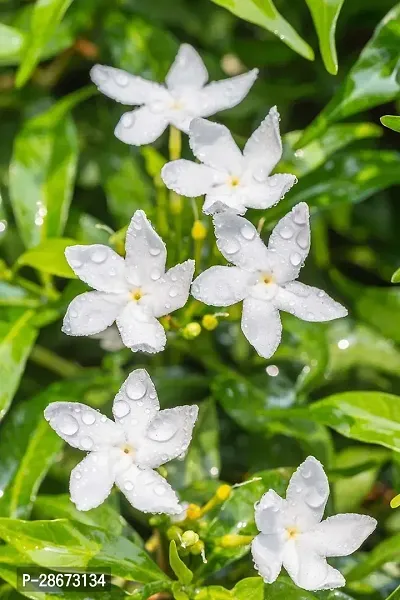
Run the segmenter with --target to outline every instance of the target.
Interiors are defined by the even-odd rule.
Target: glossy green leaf
[[[26,38],[23,53],[23,58],[16,77],[16,83],[17,87],[22,87],[28,80],[40,59],[42,51],[54,33],[57,26],[63,17],[66,11],[71,4],[73,0],[36,0],[36,4],[32,13],[29,33]]]
[[[391,279],[391,282],[394,283],[400,283],[400,268],[398,268],[393,275]]]
[[[318,36],[320,49],[321,54],[326,68],[329,73],[336,75],[338,70],[338,65],[335,41],[335,35],[337,20],[344,0],[306,0],[311,13]]]
[[[240,18],[260,26],[266,29],[276,35],[293,50],[309,60],[314,60],[314,53],[312,49],[297,33],[293,28],[280,14],[271,0],[211,0],[215,3],[227,9]]]
[[[268,597],[264,595],[264,581],[259,577],[248,577],[240,581],[230,590],[226,589],[221,586],[214,585],[205,587],[200,589],[195,596],[195,600],[263,600]]]
[[[15,28],[0,22],[0,64],[12,64],[20,55],[24,42],[24,36],[22,32]]]
[[[333,395],[310,405],[308,410],[311,418],[332,428],[346,437],[369,443],[381,445],[400,452],[400,400],[399,396],[378,392],[361,392],[346,392]]]
[[[400,132],[400,116],[386,115],[387,116],[382,116],[380,119],[381,123],[386,127],[393,130],[393,131]]]
[[[65,256],[65,251],[66,247],[77,243],[75,240],[67,238],[55,238],[47,240],[27,251],[18,258],[17,264],[20,266],[30,266],[44,273],[66,278],[76,278],[76,276],[67,262]]]
[[[189,585],[193,578],[193,573],[186,565],[179,556],[175,541],[171,540],[169,548],[169,562],[172,569],[181,584],[185,585]]]
[[[374,547],[372,551],[368,555],[361,563],[353,568],[345,575],[348,582],[357,581],[363,579],[371,573],[375,571],[388,562],[396,562],[400,553],[400,533],[383,541]]]
[[[378,105],[391,101],[400,94],[400,83],[397,76],[398,66],[398,49],[400,41],[400,4],[397,4],[382,20],[376,29],[374,34],[363,50],[343,83],[331,101],[306,130],[298,143],[298,147],[304,146],[322,134],[331,123]]]
[[[59,237],[62,233],[68,217],[69,207],[73,192],[78,155],[78,140],[75,126],[69,114],[73,107],[93,94],[93,88],[85,88],[62,99],[45,112],[26,121],[15,139],[10,168],[10,198],[18,229],[25,246],[29,248],[36,246],[47,237]]]
[[[0,395],[0,420],[4,417],[10,405],[14,395],[18,387],[20,379],[23,373],[27,359],[37,336],[37,330],[30,325],[35,313],[31,310],[27,310],[18,318],[10,322],[0,322],[0,363],[2,371]]]
[[[27,555],[31,560],[41,566],[55,569],[63,567],[90,567],[94,569],[108,566],[114,576],[133,580],[144,583],[168,578],[150,558],[143,549],[125,538],[114,536],[113,532],[107,532],[101,529],[62,519],[51,521],[28,521],[0,518],[0,537],[20,551]]]

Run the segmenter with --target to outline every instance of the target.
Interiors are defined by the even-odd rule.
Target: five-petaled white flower
[[[154,142],[164,131],[170,123],[187,134],[191,120],[195,117],[206,117],[239,104],[247,94],[258,74],[257,68],[238,76],[205,85],[208,79],[208,72],[201,58],[194,48],[187,44],[182,44],[174,61],[166,77],[166,86],[142,78],[108,66],[96,65],[91,69],[91,78],[101,92],[121,103],[128,105],[142,105],[138,109],[124,114],[115,129],[115,136],[125,143],[137,146]]]
[[[346,315],[348,311],[324,292],[296,281],[302,264],[309,252],[310,241],[309,213],[307,204],[300,203],[278,222],[270,237],[267,249],[254,226],[244,218],[228,212],[215,215],[214,222],[218,248],[227,260],[236,266],[213,266],[197,277],[192,286],[192,295],[197,299],[207,304],[217,306],[228,306],[243,300],[242,331],[261,357],[270,358],[280,344],[282,327],[278,310],[287,311],[304,320],[316,322],[332,320]]]
[[[296,176],[288,174],[277,174],[269,176],[272,170],[280,160],[282,153],[282,146],[279,129],[279,114],[274,106],[267,116],[246,143],[243,153],[239,150],[230,132],[225,126],[202,119],[194,119],[190,125],[189,139],[192,152],[204,165],[182,159],[167,163],[162,170],[162,178],[167,186],[182,195],[192,197],[206,194],[203,210],[206,215],[228,209],[239,214],[244,214],[248,208],[265,209],[275,205],[293,185],[296,181]]]
[[[377,523],[375,519],[367,515],[351,514],[341,514],[330,517],[321,522],[329,494],[329,484],[321,463],[313,457],[308,457],[300,466],[290,480],[285,501],[272,489],[265,493],[255,508],[255,518],[257,527],[261,533],[253,540],[251,549],[256,569],[266,583],[273,583],[277,578],[283,566],[297,586],[307,590],[333,589],[345,585],[345,580],[341,573],[327,563],[326,557],[347,556],[354,552],[374,530]]]
[[[156,390],[147,372],[141,368],[132,372],[123,384],[113,403],[114,422],[91,407],[75,402],[54,402],[47,407],[44,414],[51,427],[71,446],[91,453],[71,471],[70,484],[71,498],[79,510],[86,511],[98,506],[108,497],[115,482],[134,508],[144,512],[180,514],[183,510],[173,489],[154,469],[186,452],[191,440],[193,427],[198,413],[198,406],[181,406],[160,411]]]
[[[152,227],[143,211],[137,210],[133,217],[127,231],[125,248],[126,252],[125,260],[105,244],[67,246],[65,253],[67,261],[78,277],[96,290],[78,295],[70,304],[64,319],[63,332],[72,336],[92,335],[103,331],[116,321],[123,343],[133,351],[141,351],[153,353],[163,350],[166,342],[166,337],[164,329],[157,319],[185,305],[188,297],[194,270],[194,260],[189,260],[175,266],[165,272],[166,254],[166,246]]]

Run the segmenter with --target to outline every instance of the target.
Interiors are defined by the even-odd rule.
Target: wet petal
[[[135,369],[128,377],[122,385],[114,400],[113,407],[113,413],[115,421],[123,428],[127,437],[127,441],[134,447],[136,447],[137,440],[140,440],[144,434],[151,420],[159,410],[159,404],[155,387],[146,370],[142,369]]]
[[[281,535],[277,534],[272,534],[268,535],[262,534],[258,534],[253,541],[251,545],[251,550],[255,568],[266,583],[273,583],[277,578],[281,570],[283,553],[284,547],[284,543]]]
[[[270,110],[268,114],[257,129],[256,129],[247,142],[244,149],[244,155],[250,165],[258,169],[261,165],[266,175],[268,175],[280,160],[282,155],[282,145],[279,127],[280,116],[275,105]]]
[[[165,331],[161,324],[156,319],[145,312],[141,307],[137,306],[134,302],[130,302],[119,315],[117,319],[117,324],[123,343],[134,352],[141,351],[139,352],[156,353],[162,351],[166,343],[166,336]]]
[[[244,335],[260,356],[264,358],[270,358],[274,353],[279,345],[281,338],[282,327],[278,311],[272,303],[250,297],[243,301],[243,309],[241,325]]]
[[[229,306],[238,302],[244,299],[248,293],[248,289],[252,282],[253,275],[237,267],[214,266],[199,275],[193,283],[191,291],[194,298],[208,305],[217,306]]]
[[[240,175],[242,169],[243,157],[228,128],[220,124],[197,118],[191,121],[189,143],[194,155],[202,162],[211,167],[227,173],[227,177],[230,175]]]
[[[133,507],[143,512],[173,514],[179,514],[182,509],[179,503],[178,497],[172,488],[163,477],[156,472],[149,469],[139,469],[136,465],[132,465],[127,471],[117,475],[116,479],[116,483]]]
[[[260,270],[268,270],[270,266],[269,252],[262,241],[255,227],[249,221],[244,218],[229,212],[214,215],[214,224],[217,241],[217,245],[220,251],[227,260],[246,271],[253,272]]]
[[[125,264],[124,259],[108,246],[97,244],[92,245],[77,245],[67,247],[65,251],[66,260],[78,277],[83,281],[96,290],[103,292],[122,293],[128,291],[127,283],[125,277]]]
[[[228,195],[219,193],[220,186],[219,186],[206,195],[202,209],[204,214],[209,215],[215,215],[215,214],[229,211],[230,212],[241,215],[245,214],[247,207],[244,203],[248,198],[244,195],[240,196],[237,194],[232,194]]]
[[[94,334],[92,337],[99,340],[100,346],[102,349],[108,352],[115,352],[120,350],[125,347],[123,343],[117,327],[114,324],[98,334]]]
[[[270,489],[264,494],[259,502],[255,506],[255,520],[258,530],[265,534],[271,534],[281,530],[283,526],[282,522],[286,505],[286,503],[274,490]]]
[[[277,282],[282,284],[293,280],[297,278],[304,261],[309,252],[310,242],[309,210],[307,204],[303,202],[298,204],[277,223],[270,237],[268,247],[269,252],[273,266],[273,275]]]
[[[166,186],[181,195],[189,197],[196,197],[207,193],[220,178],[219,172],[205,165],[195,163],[191,161],[180,159],[166,164],[162,169],[161,176]]]
[[[314,546],[320,555],[327,557],[348,556],[358,549],[370,534],[375,530],[377,523],[375,519],[367,515],[351,514],[340,514],[328,518],[320,523],[314,528],[301,535],[303,539]]]
[[[305,285],[297,281],[293,281],[286,284],[280,288],[275,300],[276,305],[280,310],[284,310],[305,321],[318,322],[328,321],[346,316],[349,312],[342,305],[335,301],[323,291],[314,287]]]
[[[131,285],[135,287],[139,287],[147,283],[153,283],[152,274],[156,273],[164,274],[166,259],[166,247],[163,241],[153,228],[145,213],[141,210],[137,210],[133,216],[127,231],[125,244],[126,254],[126,272],[127,278]]]
[[[151,109],[151,107],[144,106],[133,111],[125,113],[121,118],[116,127],[114,133],[117,138],[123,142],[130,145],[137,146],[153,143],[165,130],[169,122],[163,111],[159,112]]]
[[[297,522],[301,528],[308,528],[320,522],[322,518],[329,495],[329,484],[322,465],[316,458],[309,456],[298,468],[293,475],[290,480],[287,491],[286,498],[291,511],[297,518]]]
[[[164,275],[160,276],[159,272],[153,272],[152,276],[155,280],[151,286],[149,294],[144,298],[151,309],[153,315],[158,318],[174,311],[184,306],[187,301],[195,267],[195,262],[192,260],[188,260],[183,263],[175,266],[168,270]]]
[[[264,209],[269,208],[277,204],[291,188],[295,184],[297,180],[295,176],[286,174],[277,174],[267,178],[263,183],[260,176],[259,181],[243,187],[243,202],[247,208]]]
[[[124,441],[124,433],[121,427],[96,410],[83,404],[75,402],[54,402],[49,405],[44,412],[44,417],[59,436],[71,446],[86,451],[95,451],[116,445]]]
[[[333,568],[326,562],[325,558],[321,557],[315,550],[312,544],[308,543],[305,539],[303,542],[300,535],[297,541],[290,541],[285,544],[283,556],[283,565],[294,582],[299,587],[310,591],[328,589],[333,589],[345,585],[345,580],[339,571]]]
[[[189,86],[198,89],[202,88],[208,79],[208,72],[200,56],[194,48],[188,44],[182,44],[179,49],[175,59],[166,77],[166,83],[168,88],[172,90],[184,86]]]
[[[63,323],[62,330],[65,334],[73,336],[86,336],[100,333],[113,324],[119,314],[123,309],[127,302],[126,295],[113,294],[94,291],[84,293],[75,297],[68,307]]]
[[[254,69],[248,72],[228,79],[212,82],[204,87],[199,93],[198,104],[199,102],[199,116],[206,117],[210,116],[220,111],[236,106],[245,98],[257,77],[258,73],[258,69]]]
[[[159,101],[168,101],[170,96],[167,90],[160,84],[130,74],[122,70],[98,64],[93,67],[90,72],[90,76],[92,80],[101,92],[113,99],[124,104],[131,105],[136,105]]]
[[[70,493],[72,501],[80,511],[86,511],[95,508],[103,503],[110,493],[114,482],[113,463],[108,450],[99,450],[101,451],[92,452],[84,459],[72,470],[70,478]]]
[[[163,410],[157,413],[150,423],[143,439],[138,447],[135,461],[142,468],[146,467],[155,468],[185,453],[191,441],[193,428],[198,414],[198,406],[180,406],[175,408]]]

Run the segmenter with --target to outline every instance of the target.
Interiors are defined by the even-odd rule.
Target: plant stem
[[[46,368],[58,375],[65,378],[69,378],[78,376],[82,372],[83,368],[59,356],[50,350],[39,345],[36,345],[31,352],[29,359],[36,364]]]
[[[171,214],[175,216],[177,248],[177,255],[178,261],[180,260],[182,236],[182,200],[181,196],[171,189],[170,194],[170,202],[169,202]],[[169,140],[169,157],[171,161],[177,160],[181,157],[182,139],[180,130],[171,125],[170,127]]]

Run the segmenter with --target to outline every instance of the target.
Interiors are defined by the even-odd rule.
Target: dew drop
[[[124,484],[124,489],[128,491],[129,491],[133,490],[133,486],[134,487],[132,482],[130,481],[126,481]]]
[[[169,292],[169,296],[172,298],[176,297],[178,294],[178,289],[176,287],[172,287]]]
[[[129,404],[125,401],[121,400],[114,403],[113,410],[114,415],[118,418],[122,418],[126,416],[130,412],[130,408]]]
[[[118,85],[122,87],[126,87],[128,85],[129,81],[128,75],[124,73],[118,73],[115,80]]]
[[[75,479],[80,480],[82,476],[82,475],[80,471],[76,471],[74,475]]]
[[[75,318],[78,316],[78,312],[74,309],[72,309],[71,311],[70,309],[69,315],[70,313],[70,317]]]
[[[142,399],[146,392],[146,386],[142,381],[138,380],[134,381],[132,381],[128,383],[126,390],[126,393],[129,398],[136,401],[137,400]]]
[[[166,490],[166,486],[162,484],[157,484],[154,489],[154,493],[159,496],[163,496],[165,494]]]
[[[284,239],[288,239],[292,238],[293,234],[294,233],[292,229],[288,227],[283,227],[283,228],[279,230],[279,232],[280,236]]]
[[[91,425],[95,423],[96,419],[96,415],[93,413],[89,411],[87,411],[83,413],[81,418],[82,418],[83,423],[87,425]]]
[[[84,436],[80,441],[80,443],[83,449],[86,450],[90,450],[93,446],[93,439],[88,436]]]
[[[154,248],[150,248],[149,251],[152,256],[158,256],[160,254],[161,250],[161,249],[157,247],[152,247]]]
[[[69,435],[67,436],[73,435],[79,430],[79,426],[77,420],[73,417],[69,415],[65,415],[59,426],[60,431],[65,435]]]
[[[301,262],[301,255],[298,253],[294,253],[290,255],[290,261],[293,266],[298,266]]]
[[[164,442],[169,441],[176,433],[178,429],[177,423],[173,417],[168,415],[163,416],[159,415],[154,418],[149,427],[147,434],[149,438],[155,441]]]
[[[151,272],[150,276],[153,281],[157,281],[161,277],[161,273],[160,270],[156,269],[153,269]]]
[[[244,225],[241,229],[241,234],[245,239],[250,241],[254,239],[255,236],[255,232],[254,228],[248,225]]]
[[[297,236],[296,241],[299,246],[303,249],[307,249],[309,244],[308,233],[307,231],[303,230],[302,229]]]
[[[93,262],[98,263],[96,264],[102,263],[106,260],[107,256],[107,250],[108,249],[104,248],[99,247],[101,248],[96,248],[91,252],[90,257]]]
[[[293,212],[293,218],[295,223],[299,225],[304,225],[307,221],[307,214],[304,206],[302,206],[298,205],[294,207]]]
[[[224,244],[223,245],[223,251],[227,254],[229,255],[237,253],[240,249],[240,245],[238,241],[236,239],[233,239],[229,240],[225,240]]]

